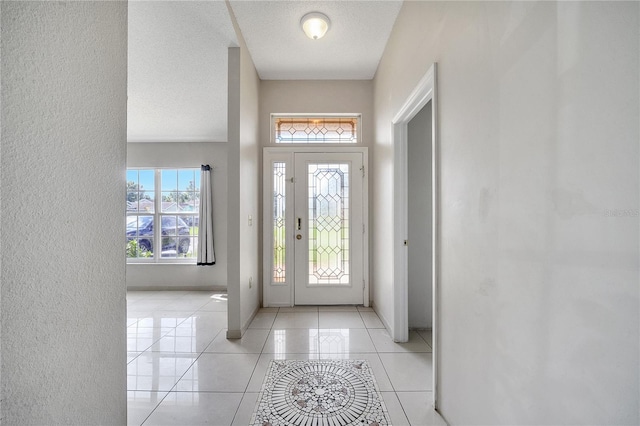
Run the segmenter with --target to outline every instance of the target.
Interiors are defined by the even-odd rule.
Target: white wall
[[[312,114],[351,113],[362,114],[361,132],[360,139],[363,145],[368,147],[373,145],[373,85],[371,80],[325,80],[321,81],[301,80],[262,80],[260,86],[260,140],[263,147],[276,145],[271,143],[271,114],[304,113]],[[288,303],[291,294],[289,286],[272,286],[272,298],[282,303]]]
[[[214,245],[216,257],[216,264],[212,266],[197,266],[193,264],[162,263],[152,264],[127,264],[127,289],[180,289],[225,290],[227,286],[227,143],[190,143],[184,142],[136,143],[128,142],[127,147],[127,167],[199,168],[204,163],[212,166]]]
[[[228,193],[228,218],[229,224],[228,247],[228,280],[229,308],[227,337],[239,338],[249,324],[260,305],[259,294],[260,283],[259,278],[260,261],[259,257],[259,194],[260,146],[258,134],[259,79],[244,40],[238,29],[235,18],[229,9],[238,38],[240,46],[229,48],[229,94]]]
[[[431,261],[432,251],[432,176],[432,152],[432,130],[431,123],[432,103],[428,102],[408,124],[407,149],[408,168],[407,173],[408,194],[407,201],[407,223],[409,243],[407,249],[408,313],[408,324],[410,328],[432,328],[432,265]]]
[[[445,418],[452,424],[638,424],[639,420],[639,255],[638,250],[639,164],[639,3],[601,2],[405,2],[374,80],[376,140],[374,156],[375,190],[374,268],[377,302],[385,315],[391,313],[392,270],[385,260],[393,258],[391,186],[383,184],[393,176],[393,156],[390,144],[391,120],[431,63],[438,62],[439,115],[441,178],[441,241],[439,405]]]
[[[1,323],[2,315],[2,289],[4,288],[3,279],[4,270],[2,266],[3,250],[3,239],[0,237],[0,418],[2,418],[3,408],[2,399],[2,367],[1,369],[2,361],[2,327]],[[3,116],[2,112],[4,109],[2,108],[3,104],[4,95],[2,92],[2,71],[4,67],[0,65],[0,165],[2,165],[2,150],[3,145],[1,138],[4,129],[2,126]],[[3,220],[2,198],[2,187],[3,178],[0,168],[0,236],[2,236],[2,232],[1,232]],[[2,21],[2,5],[0,2],[0,63],[1,65],[2,39],[1,23]]]
[[[3,424],[126,424],[125,264],[122,234],[113,231],[124,227],[125,201],[124,197],[126,144],[127,2],[1,2],[2,78],[1,198],[2,284],[1,313],[2,345],[1,390]]]

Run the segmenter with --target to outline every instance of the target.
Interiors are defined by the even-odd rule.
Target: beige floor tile
[[[145,422],[145,426],[152,425],[187,425],[191,426],[204,425],[227,425],[231,424],[242,399],[243,393],[220,393],[198,392],[170,392]]]
[[[185,354],[150,352],[144,352],[127,365],[127,390],[155,391],[170,391],[173,387],[189,368],[196,359],[196,355],[191,353]]]
[[[160,403],[169,392],[164,391],[127,391],[127,421],[128,425],[135,426],[141,425],[145,420]]]
[[[244,426],[249,425],[255,408],[259,393],[252,393],[248,392],[245,393],[236,413],[233,421],[232,426]]]
[[[381,392],[385,405],[389,414],[390,419],[392,426],[405,426],[410,425],[409,421],[408,421],[401,404],[395,392]]]
[[[206,353],[254,353],[258,354],[262,352],[265,342],[270,331],[267,329],[247,329],[241,339],[226,339],[226,329],[219,333],[204,351]]]
[[[363,359],[369,362],[393,425],[443,425],[443,421],[427,404],[431,394],[432,376],[431,332],[427,330],[411,331],[409,342],[400,344],[393,342],[373,309],[353,306],[308,306],[260,309],[242,339],[228,340],[225,333],[228,319],[226,294],[201,291],[166,292],[162,291],[137,291],[128,293],[127,339],[131,349],[127,354],[129,413],[128,424],[135,425],[147,420],[145,425],[161,424],[186,425],[208,424],[223,425],[245,425],[249,423],[270,362],[275,359]]]
[[[374,328],[385,329],[384,325],[379,318],[375,312],[362,311],[360,314],[364,323],[367,328]]]
[[[431,348],[418,333],[414,331],[410,331],[409,336],[409,341],[405,343],[395,343],[390,337],[386,329],[368,329],[377,351],[382,353],[387,352],[432,352]]]
[[[432,354],[428,353],[378,353],[395,391],[432,391]]]
[[[350,353],[358,353],[377,352],[369,335],[368,330],[364,329],[352,329],[344,328],[342,329],[319,329],[319,345],[321,357],[326,354],[339,353],[347,354]]]
[[[319,334],[318,329],[299,328],[299,329],[291,328],[293,329],[274,329],[270,331],[262,353],[288,354],[297,353],[302,353],[319,354]]]
[[[319,314],[319,328],[325,329],[344,328],[342,329],[353,328],[366,328],[359,312],[331,312],[321,311]]]
[[[277,314],[276,312],[263,312],[261,311],[256,314],[251,323],[249,327],[250,329],[254,328],[269,329],[271,328],[273,324]]]
[[[432,392],[398,392],[397,395],[411,425],[440,426],[446,426],[446,423],[438,413],[432,408],[433,404],[432,400],[433,396]]]
[[[244,392],[246,389],[257,362],[259,354],[234,354],[202,353],[176,385],[175,391],[200,392]]]
[[[318,312],[283,312],[281,308],[276,317],[273,325],[273,329],[305,328],[318,328]]]

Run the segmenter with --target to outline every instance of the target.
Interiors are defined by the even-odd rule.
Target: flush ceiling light
[[[303,16],[300,22],[302,28],[305,34],[310,38],[316,40],[323,37],[326,33],[330,26],[330,22],[329,18],[325,15],[321,13],[317,12],[312,12]]]

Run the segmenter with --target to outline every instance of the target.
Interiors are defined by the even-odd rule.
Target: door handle
[[[300,231],[301,229],[301,218],[297,218],[297,230]]]

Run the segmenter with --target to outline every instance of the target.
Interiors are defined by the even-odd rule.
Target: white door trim
[[[271,160],[286,161],[290,168],[293,164],[293,153],[358,153],[362,154],[365,175],[362,183],[363,213],[362,221],[364,225],[363,242],[363,276],[364,280],[363,297],[363,303],[365,307],[370,307],[370,277],[369,270],[370,266],[369,255],[369,188],[368,147],[346,146],[341,147],[320,146],[306,147],[297,146],[293,147],[263,147],[263,272],[263,307],[294,306],[294,285],[293,280],[287,280],[288,292],[287,300],[282,299],[276,301],[272,300],[272,295],[275,296],[271,284],[272,259],[271,254],[273,252],[271,231],[268,225],[273,219],[273,210],[271,206],[272,176],[268,172],[271,168]],[[287,204],[288,214],[293,212],[293,204]],[[293,236],[288,236],[286,244],[293,244]],[[290,263],[287,258],[287,267]]]
[[[408,338],[408,283],[407,279],[408,255],[405,243],[408,238],[408,221],[407,216],[408,204],[408,180],[407,176],[408,164],[407,152],[408,138],[408,123],[428,102],[432,101],[432,231],[433,240],[432,248],[433,320],[432,324],[433,354],[433,406],[437,409],[438,343],[439,313],[438,309],[439,263],[439,203],[438,199],[439,177],[437,102],[437,64],[434,62],[392,120],[393,128],[394,163],[394,288],[394,315],[393,340],[399,342],[406,342]]]

